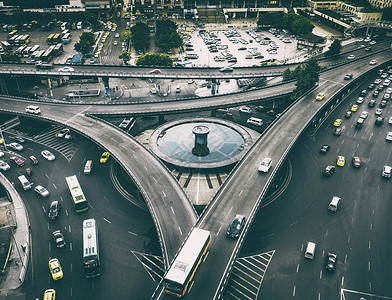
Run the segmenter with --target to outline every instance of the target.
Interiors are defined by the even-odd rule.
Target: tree
[[[319,75],[320,67],[317,62],[316,59],[312,58],[305,65],[301,65],[296,68],[291,74],[293,78],[297,80],[296,84],[296,88],[293,92],[292,99],[296,99],[315,86],[319,79]]]
[[[146,53],[146,54],[139,56],[136,62],[137,67],[138,66],[171,66],[173,65],[173,61],[170,57],[170,56],[166,54],[152,53]]]
[[[147,25],[143,23],[136,23],[131,29],[131,40],[135,49],[138,50],[144,50],[144,51],[148,49],[150,45],[150,38],[148,25]]]
[[[82,53],[82,54],[86,54],[90,52],[92,44],[93,46],[95,42],[95,37],[93,33],[91,32],[83,32],[81,36],[80,35],[80,39],[75,45],[75,50]]]
[[[325,57],[335,56],[338,55],[341,51],[342,47],[341,42],[339,39],[335,39],[330,46],[328,52],[327,50],[324,54]]]
[[[257,25],[262,27],[267,26],[268,28],[268,26],[276,28],[282,28],[282,19],[284,15],[284,13],[282,12],[275,12],[271,13],[267,12],[269,13],[261,13],[259,18],[257,22]]]
[[[129,42],[127,41],[131,40],[132,35],[131,31],[127,30],[126,30],[122,32],[121,31],[121,36],[120,38],[122,42]]]
[[[156,46],[160,48],[165,52],[166,52],[174,48],[178,48],[183,45],[183,41],[182,38],[177,31],[177,24],[170,20],[158,20],[157,23],[156,38],[155,42]]]
[[[283,81],[288,81],[294,79],[293,72],[289,69],[291,68],[286,68],[288,69],[285,69],[282,75],[283,77]]]
[[[123,51],[122,53],[118,55],[118,58],[123,60],[124,64],[127,64],[128,62],[131,58],[131,53],[127,51]]]

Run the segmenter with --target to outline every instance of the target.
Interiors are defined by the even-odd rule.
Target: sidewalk
[[[4,274],[0,283],[0,298],[1,298],[21,286],[24,280],[28,263],[30,247],[29,225],[29,221],[26,209],[20,196],[14,187],[1,172],[0,175],[0,184],[3,185],[13,202],[3,203],[0,204],[4,209],[0,210],[0,224],[5,227],[7,226],[11,227],[11,239],[12,247]]]

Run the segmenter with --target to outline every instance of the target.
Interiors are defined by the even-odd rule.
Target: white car
[[[56,137],[61,138],[66,137],[64,136],[70,132],[69,129],[65,128],[66,129],[63,129],[56,134]]]
[[[351,60],[355,58],[355,55],[350,55],[346,58],[349,60]]]
[[[5,162],[2,160],[0,160],[0,169],[4,171],[6,171],[10,169],[10,168],[9,164]]]
[[[376,43],[377,42],[373,40],[372,42],[371,40],[369,44],[371,45],[375,45]]]
[[[258,171],[261,172],[267,173],[269,170],[272,164],[272,159],[268,157],[265,157],[262,162],[261,162],[259,166]]]
[[[392,141],[392,132],[388,132],[387,136],[386,137],[387,142],[388,141]]]
[[[368,115],[368,112],[367,111],[363,111],[362,113],[361,111],[360,118],[366,119]]]
[[[0,151],[0,157],[3,157],[5,155],[4,152]]]
[[[372,60],[368,63],[371,65],[373,65],[377,64],[377,60]]]
[[[364,101],[364,97],[358,97],[357,101],[355,102],[358,104],[362,104]]]
[[[188,84],[193,84],[194,82],[194,80],[193,79],[189,79],[188,82]]]
[[[233,68],[229,67],[226,66],[226,67],[221,68],[220,71],[221,72],[233,72]]]
[[[391,116],[388,121],[388,124],[392,124],[392,116]]]
[[[49,161],[51,161],[55,160],[55,158],[54,153],[53,155],[50,151],[46,150],[43,150],[41,153],[42,156]]]
[[[245,113],[251,113],[251,109],[249,107],[245,106],[243,108],[242,106],[239,110],[240,112]]]
[[[377,108],[375,112],[375,115],[381,115],[383,113],[383,109],[379,108]]]
[[[119,38],[120,36],[119,32],[118,34],[117,32],[115,35],[116,38]]]
[[[18,143],[14,142],[7,145],[7,146],[13,149],[18,151],[22,151],[23,150],[23,146]]]
[[[151,94],[157,94],[157,92],[156,88],[151,88],[150,91]]]
[[[38,195],[42,197],[46,197],[49,196],[49,191],[47,189],[40,185],[37,185],[34,189],[34,190],[37,194]]]
[[[73,68],[69,67],[66,66],[66,67],[61,68],[57,71],[62,72],[72,72],[75,70]]]

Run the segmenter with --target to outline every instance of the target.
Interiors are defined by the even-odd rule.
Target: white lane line
[[[62,197],[60,195],[60,200],[63,201],[64,201]]]
[[[104,220],[110,224],[111,224],[111,221],[107,220],[109,219],[103,218],[103,220]]]
[[[369,242],[368,247],[370,251],[371,248],[371,241],[369,239]]]
[[[293,295],[292,293],[293,297],[295,296],[296,286],[294,286],[293,291]]]
[[[343,287],[344,283],[344,276],[342,276],[341,286],[342,285]]]
[[[240,197],[243,192],[243,190],[241,190],[239,194]]]
[[[299,264],[297,264],[296,274],[297,272],[298,274],[299,268]]]
[[[370,229],[371,231],[373,226],[371,222],[370,224]]]
[[[126,231],[130,234],[136,236],[137,236],[139,235],[130,231]]]
[[[233,207],[231,207],[228,213],[230,214],[232,210]]]
[[[68,215],[68,210],[65,210],[67,217]]]
[[[70,297],[72,297],[72,286],[70,289]]]
[[[72,242],[70,242],[70,251],[72,251]]]
[[[322,279],[322,270],[320,270],[320,274],[319,278]]]
[[[164,191],[162,191],[162,192],[164,196],[165,198],[166,196],[166,195]]]
[[[50,178],[45,172],[45,176],[49,179]]]
[[[368,262],[368,269],[370,272],[371,268],[371,264],[369,260]]]
[[[57,188],[55,184],[54,183],[53,186],[56,190]]]
[[[180,227],[179,228],[180,233],[182,236],[182,231]]]
[[[344,262],[346,265],[347,261],[348,255],[346,253]]]
[[[175,214],[173,207],[170,207],[173,215]]]
[[[369,291],[372,292],[372,286],[370,281],[369,284]]]
[[[47,228],[49,231],[49,223],[47,223]]]
[[[69,231],[71,234],[71,226],[69,224]]]
[[[148,172],[148,168],[144,165],[143,166]]]
[[[351,235],[352,234],[349,234],[347,242],[350,243]]]
[[[154,178],[156,177],[152,177],[155,182],[156,182],[158,181]]]
[[[222,227],[219,227],[219,229],[216,235],[219,235],[220,231],[221,231]]]
[[[73,266],[71,262],[70,269],[72,273],[72,266]]]
[[[327,237],[328,235],[328,231],[327,229],[325,236]]]

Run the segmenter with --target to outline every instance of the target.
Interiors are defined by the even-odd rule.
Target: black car
[[[50,206],[49,212],[48,217],[49,215],[49,219],[55,219],[59,217],[60,204],[59,201],[53,201]]]
[[[227,231],[227,235],[232,238],[238,238],[241,233],[245,224],[245,216],[237,214],[232,221]]]
[[[371,83],[370,85],[369,83],[368,89],[371,90],[375,88],[377,86],[375,84]]]
[[[326,257],[326,270],[331,271],[331,272],[335,270],[337,258],[337,255],[329,252],[328,253]]]
[[[379,105],[382,109],[383,108],[387,106],[387,101],[386,100],[382,100]]]
[[[325,154],[326,153],[330,150],[330,146],[328,145],[323,145],[320,150],[320,154],[321,153]]]
[[[357,168],[360,167],[361,163],[361,161],[359,157],[354,157],[353,156],[352,161],[353,166]]]
[[[353,78],[353,74],[349,74],[351,73],[347,74],[346,74],[344,78],[344,80],[349,80]]]
[[[385,86],[381,84],[382,85],[378,85],[380,86],[376,89],[379,91],[384,91],[382,90],[386,87]]]
[[[58,230],[52,233],[53,238],[55,243],[58,248],[64,248],[66,244],[64,236],[61,232],[62,231]]]
[[[345,114],[345,118],[351,118],[352,114],[352,112],[351,111],[347,111]]]
[[[384,121],[384,118],[382,117],[377,117],[375,121],[375,125],[378,126],[379,126],[383,125]]]
[[[333,133],[335,134],[333,135],[340,136],[343,130],[342,128],[336,128]]]
[[[323,171],[323,175],[328,177],[332,176],[335,170],[335,166],[331,165],[328,165],[328,167],[327,165]]]
[[[18,143],[24,143],[25,141],[26,140],[19,136],[15,136],[11,138],[13,139],[13,140]]]
[[[374,92],[372,96],[373,98],[377,98],[379,95],[379,91],[374,91]]]
[[[376,103],[376,100],[372,99],[373,100],[370,100],[369,104],[368,102],[368,107],[374,107]]]

